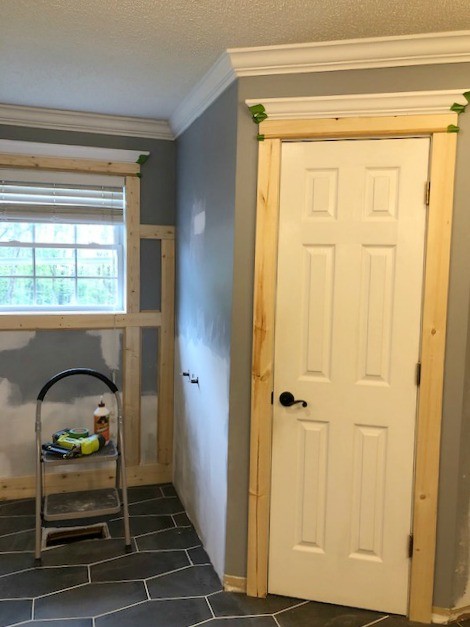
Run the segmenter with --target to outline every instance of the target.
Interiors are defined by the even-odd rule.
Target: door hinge
[[[430,197],[431,181],[427,181],[425,185],[425,205],[428,206],[429,206],[430,201]]]
[[[271,404],[273,405],[274,396],[274,392],[272,390],[271,395]]]
[[[421,362],[417,362],[416,367],[416,385],[419,386],[420,386],[421,378]]]
[[[411,558],[413,557],[414,539],[414,538],[413,534],[409,534],[408,541],[408,557]]]

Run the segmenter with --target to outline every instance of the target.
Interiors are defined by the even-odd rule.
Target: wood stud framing
[[[406,136],[424,134],[432,136],[431,173],[431,190],[427,238],[421,363],[422,370],[418,409],[416,464],[414,487],[414,548],[411,571],[409,618],[414,621],[431,622],[435,554],[440,443],[450,249],[456,143],[456,134],[446,133],[448,124],[457,124],[457,114],[326,120],[267,120],[260,125],[260,132],[266,139],[259,147],[253,346],[248,545],[247,591],[251,596],[263,596],[267,593],[271,459],[272,408],[270,400],[273,379],[275,299],[281,139],[304,139]]]
[[[160,356],[159,361],[159,379],[158,383],[159,399],[157,440],[157,461],[163,464],[169,464],[172,458],[173,444],[173,417],[174,401],[173,397],[174,347],[174,281],[175,273],[174,250],[174,240],[167,239],[162,241],[162,283],[161,296],[162,324],[160,328],[159,349]]]
[[[174,298],[174,246],[175,230],[173,226],[140,225],[140,181],[137,175],[140,171],[139,164],[105,162],[85,159],[70,159],[0,154],[0,167],[95,173],[124,176],[126,189],[126,210],[127,254],[126,263],[127,287],[126,291],[127,313],[119,314],[54,314],[0,315],[0,330],[107,329],[123,328],[123,405],[125,418],[127,471],[129,485],[171,481],[173,428]],[[160,350],[157,356],[159,377],[158,386],[159,405],[158,416],[158,458],[163,463],[140,465],[141,411],[141,328],[158,328],[160,335]],[[162,311],[140,311],[140,243],[141,239],[162,240]],[[110,480],[105,470],[99,473],[52,473],[48,486],[55,491],[67,491],[72,480],[75,489],[86,489],[93,477],[104,484]],[[34,493],[34,477],[12,477],[0,480],[0,499],[30,496]]]

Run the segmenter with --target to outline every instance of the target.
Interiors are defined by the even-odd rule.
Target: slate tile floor
[[[0,503],[0,627],[15,625],[53,627],[186,627],[205,625],[212,627],[360,627],[376,625],[383,627],[406,627],[413,624],[401,617],[271,595],[266,599],[253,599],[244,595],[224,592],[196,533],[171,485],[129,488],[132,542],[132,553],[124,552],[122,518],[110,517],[107,521],[112,538],[107,540],[88,540],[51,548],[43,553],[43,562],[40,568],[34,568],[34,503],[32,499]],[[470,627],[470,621],[464,621],[461,626]]]

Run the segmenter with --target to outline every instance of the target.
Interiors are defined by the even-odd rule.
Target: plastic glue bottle
[[[94,433],[103,436],[107,444],[110,438],[110,410],[106,407],[102,396],[98,405],[94,412]]]

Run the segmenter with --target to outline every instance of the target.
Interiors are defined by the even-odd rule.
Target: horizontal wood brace
[[[22,315],[0,314],[0,331],[29,330],[48,330],[61,329],[65,330],[82,329],[102,329],[136,327],[161,327],[161,313],[157,310],[137,313],[127,314],[82,314],[78,313],[72,314],[30,314]]]
[[[108,469],[86,470],[78,472],[46,472],[46,493],[56,493],[111,487],[115,486],[115,464]],[[154,463],[140,466],[126,466],[128,486],[146,485],[172,482],[172,466]],[[31,476],[8,477],[0,479],[0,501],[33,497],[35,493],[35,475]]]
[[[81,173],[94,173],[127,176],[136,176],[140,171],[140,164],[112,162],[84,159],[61,158],[55,157],[33,156],[6,154],[0,154],[0,167],[9,168],[7,167],[56,171],[69,171]]]
[[[145,225],[140,225],[140,239],[153,239],[157,240],[170,239],[175,239],[175,226]]]
[[[458,123],[458,116],[455,112],[450,114],[427,115],[387,116],[371,118],[367,117],[345,118],[312,119],[308,120],[266,120],[259,125],[259,132],[266,139],[280,138],[284,140],[295,139],[349,137],[370,137],[376,134],[385,137],[399,136],[412,133],[417,135],[441,132],[446,132],[449,125]]]

